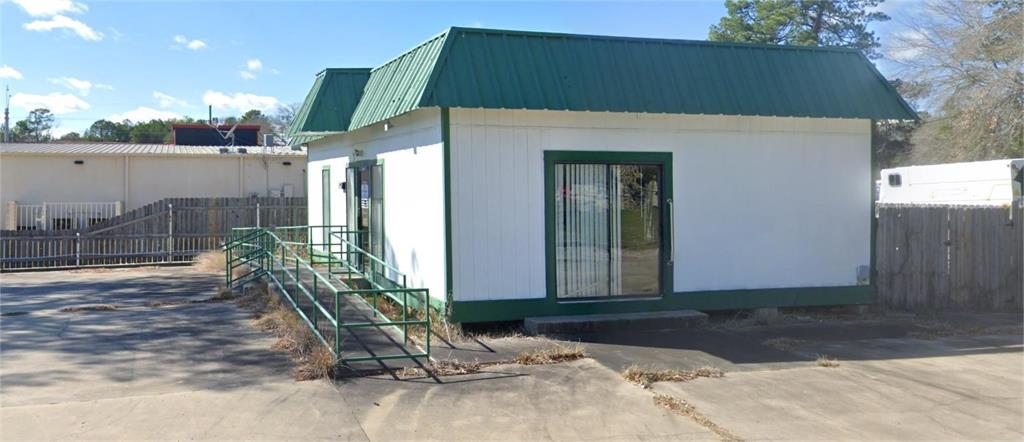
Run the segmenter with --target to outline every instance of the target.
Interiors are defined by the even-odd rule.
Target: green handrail
[[[404,287],[384,288],[375,283],[379,288],[367,289],[340,289],[332,283],[330,276],[325,277],[297,252],[294,246],[312,244],[312,228],[326,228],[327,245],[331,245],[330,236],[335,236],[342,240],[340,244],[352,247],[360,254],[400,275],[397,269],[341,237],[340,234],[360,234],[364,232],[347,230],[342,226],[287,226],[272,228],[233,228],[225,245],[227,282],[232,287],[232,269],[255,261],[259,267],[237,279],[243,279],[250,274],[266,275],[274,282],[306,324],[311,328],[315,336],[343,362],[392,359],[414,357],[429,357],[431,327],[429,310],[429,290]],[[405,353],[401,355],[378,355],[343,358],[340,332],[342,328],[382,327],[391,326],[402,332],[404,341],[408,343],[408,325],[425,325],[426,339],[424,353]],[[341,296],[350,296],[368,306],[381,321],[345,323],[340,316]],[[402,320],[392,320],[376,309],[376,299],[381,293],[398,301],[396,295],[400,294],[403,299]],[[408,320],[408,302],[409,294],[419,294],[424,300],[424,320]],[[284,286],[285,273],[312,305],[313,309],[308,315]],[[309,243],[283,240],[276,230],[296,230],[307,229]],[[330,344],[318,327],[318,315],[325,316],[329,324],[334,330],[334,346]],[[330,311],[320,300],[319,296],[321,283],[333,295],[334,311]],[[306,286],[301,276],[303,270],[312,273],[312,293]],[[361,295],[374,295],[374,305],[370,305]],[[341,261],[357,274],[366,276],[346,261]],[[333,262],[334,251],[329,250],[328,266]],[[235,249],[243,249],[237,257],[233,256]],[[281,276],[275,274],[275,265],[280,268]],[[354,252],[345,251],[349,256]]]

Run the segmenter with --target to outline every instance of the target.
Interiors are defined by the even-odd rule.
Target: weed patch
[[[252,324],[255,328],[273,335],[278,339],[270,346],[272,350],[286,352],[297,365],[292,374],[297,381],[333,378],[337,372],[337,360],[332,352],[326,348],[298,315],[275,294],[271,292],[267,284],[261,283],[252,286],[238,298],[238,305],[254,313]]]
[[[111,304],[85,304],[87,305],[71,306],[59,309],[60,312],[67,313],[87,312],[96,311],[110,311],[122,309],[122,306]]]
[[[582,345],[578,344],[564,345],[556,344],[551,346],[532,351],[521,352],[513,358],[513,362],[522,365],[536,365],[551,364],[571,361],[584,358],[586,354]]]
[[[681,370],[669,369],[655,370],[645,369],[635,365],[628,368],[622,372],[622,377],[628,381],[644,388],[649,388],[650,385],[656,382],[685,382],[700,378],[719,378],[725,376],[722,371],[713,367],[702,367],[692,370]]]
[[[816,365],[821,367],[830,368],[834,368],[839,367],[839,363],[837,359],[831,356],[825,355],[819,355],[816,360]]]
[[[714,433],[723,441],[741,441],[743,440],[717,424],[701,413],[692,405],[683,400],[678,399],[670,396],[658,394],[654,396],[654,403],[658,406],[670,411],[675,414],[689,418],[698,424]]]

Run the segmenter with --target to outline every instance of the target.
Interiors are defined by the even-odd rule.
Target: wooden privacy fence
[[[885,307],[902,310],[958,310],[991,311],[1020,310],[1024,301],[1024,209],[1018,204],[1012,207],[883,205],[878,207],[878,222],[876,252],[878,302]]]
[[[0,234],[0,270],[130,265],[189,262],[199,253],[220,248],[232,228],[262,225],[266,227],[306,224],[306,200],[300,197],[280,198],[172,198],[161,200],[93,225],[81,231],[5,231]]]

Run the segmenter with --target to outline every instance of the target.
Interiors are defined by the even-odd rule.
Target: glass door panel
[[[662,170],[660,165],[638,164],[616,164],[556,163],[554,167],[555,265],[556,294],[559,299],[596,298],[618,296],[656,296],[661,293],[662,227],[660,186]]]

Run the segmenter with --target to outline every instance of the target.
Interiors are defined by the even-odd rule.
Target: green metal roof
[[[363,94],[364,87],[369,79],[371,68],[354,68],[352,69],[326,69],[318,73],[312,87],[303,103],[292,120],[287,133],[289,144],[294,145],[302,144],[320,138],[326,133],[341,132],[347,130],[353,113]]]
[[[917,119],[916,114],[888,82],[859,51],[844,48],[783,46],[512,31],[469,28],[452,28],[371,71],[359,100],[348,105],[354,106],[347,130],[354,130],[421,107],[443,107],[766,116],[886,119]],[[345,117],[324,116],[334,130],[346,130],[341,124]],[[317,83],[306,102],[317,100]]]

